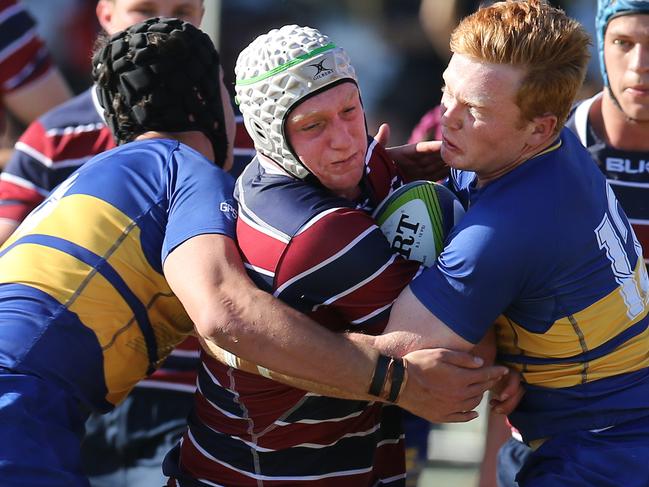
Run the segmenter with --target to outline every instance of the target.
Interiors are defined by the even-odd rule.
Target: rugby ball
[[[461,219],[465,212],[458,198],[447,188],[440,184],[428,181],[415,181],[402,186],[394,191],[379,204],[373,214],[374,219],[390,243],[393,250],[407,259],[421,262],[427,267],[432,265],[442,249],[447,235],[456,223]]]

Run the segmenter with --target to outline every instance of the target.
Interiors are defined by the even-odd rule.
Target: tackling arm
[[[324,395],[342,393],[343,397],[365,400],[379,352],[374,343],[375,337],[359,334],[335,334],[254,286],[244,271],[236,246],[230,238],[220,235],[201,235],[185,242],[171,252],[164,263],[164,273],[169,283],[195,324],[198,333],[206,343],[215,345],[237,356],[283,375],[293,376],[302,381],[296,385]],[[482,362],[469,354],[440,349],[417,351],[405,357],[408,362],[408,377],[398,404],[417,415],[436,422],[472,420],[477,414],[471,411],[479,402],[483,392],[489,389],[507,370],[501,367],[481,367]],[[448,389],[446,381],[452,381],[454,386]]]

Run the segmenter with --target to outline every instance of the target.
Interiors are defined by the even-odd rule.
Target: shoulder
[[[93,102],[91,88],[67,101],[47,112],[38,119],[40,124],[48,130],[64,129],[69,127],[69,131],[73,131],[77,127],[82,127],[89,124],[94,124],[101,128],[105,125]]]
[[[595,142],[593,139],[594,133],[591,129],[590,116],[591,107],[600,100],[602,96],[602,92],[600,92],[590,98],[576,102],[573,106],[571,110],[565,126],[573,132],[579,139],[582,144],[587,147]]]
[[[399,169],[383,147],[374,139],[368,136],[368,146],[366,158],[366,173],[365,180],[369,187],[370,206],[376,206],[395,189],[403,184],[403,176]]]
[[[270,226],[287,235],[295,235],[305,224],[314,219],[318,219],[339,208],[350,209],[355,206],[352,202],[336,196],[326,189],[315,182],[299,180],[283,174],[271,173],[255,158],[248,166],[237,182],[237,187],[235,192],[242,218],[248,217],[253,220]]]
[[[112,135],[101,118],[92,100],[90,89],[49,111],[28,126],[27,130],[20,137],[16,145],[16,149],[28,153],[46,165],[72,159],[78,161],[77,165],[81,165],[82,159],[86,159],[102,151],[116,147]]]

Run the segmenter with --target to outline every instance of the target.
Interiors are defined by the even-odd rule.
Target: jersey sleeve
[[[7,164],[0,177],[0,218],[11,220],[18,222],[22,221],[36,206],[42,202],[52,188],[50,180],[51,164],[46,163],[52,159],[47,157],[49,142],[49,138],[40,120],[35,120],[28,128],[18,141]]]
[[[352,328],[358,328],[375,333],[380,333],[387,323],[392,303],[420,269],[419,263],[406,260],[392,252],[388,242],[371,217],[362,211],[346,208],[338,208],[318,215],[304,225],[300,231],[292,240],[286,251],[276,274],[276,296],[288,302],[295,303],[295,307],[306,312],[317,312],[320,307],[328,307],[336,312],[344,322],[350,323]]]
[[[23,87],[45,75],[51,69],[52,63],[48,52],[43,42],[37,35],[35,21],[21,5],[13,0],[0,0],[0,95]]]
[[[196,152],[186,149],[175,151],[169,171],[168,200],[169,204],[167,224],[162,252],[162,261],[176,247],[188,239],[203,234],[221,234],[235,239],[236,205],[233,199],[234,180],[225,172]]]
[[[508,231],[508,222],[500,221],[493,224],[488,221],[476,222],[474,216],[469,212],[451,234],[447,245],[440,255],[435,265],[425,270],[411,283],[411,289],[420,302],[433,314],[464,339],[474,344],[480,341],[488,329],[509,305],[524,286],[525,260],[534,256],[525,256],[521,249],[529,248]]]

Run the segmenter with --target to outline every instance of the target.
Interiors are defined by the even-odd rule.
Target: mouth
[[[335,161],[331,164],[336,165],[343,165],[351,163],[355,161],[358,155],[358,152],[356,152],[346,158]]]
[[[636,85],[626,88],[626,90],[630,95],[637,97],[644,97],[649,96],[649,85]]]
[[[442,135],[442,148],[444,148],[447,150],[455,152],[460,152],[460,150],[458,146],[452,142],[443,134]]]

